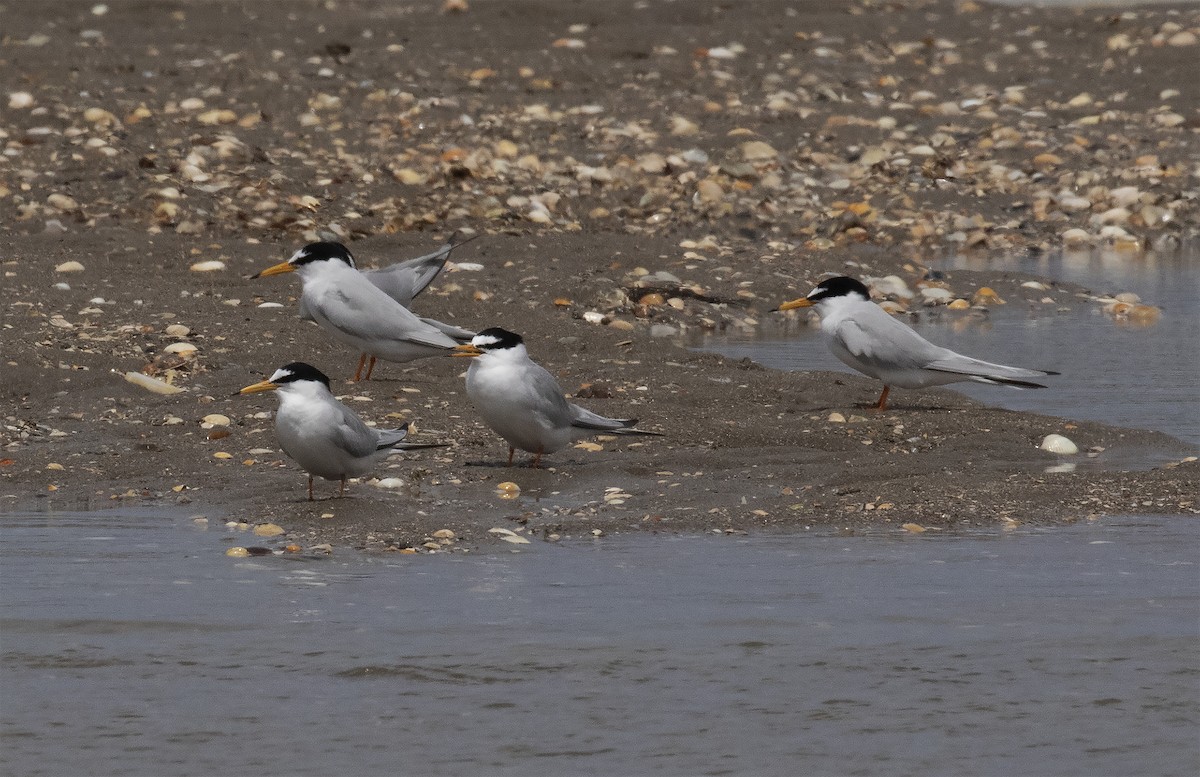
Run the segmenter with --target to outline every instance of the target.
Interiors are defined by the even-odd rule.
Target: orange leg
[[[513,459],[515,451],[514,447],[510,446],[509,449],[508,461],[507,466],[510,467],[512,466]]]
[[[376,357],[370,355],[370,359],[365,379],[369,381],[371,377],[374,367],[376,363]]]
[[[891,386],[885,385],[882,393],[880,396],[875,408],[880,411],[885,411],[887,408],[887,400],[890,389]]]
[[[357,382],[360,380],[361,374],[367,358],[367,353],[361,354],[357,369],[354,377],[354,381]]]
[[[308,497],[309,501],[314,501],[313,490],[313,476],[310,475],[308,478]]]
[[[340,481],[340,485],[338,497],[341,498],[344,496],[347,480],[345,476],[343,476]]]
[[[540,468],[540,461],[543,453],[540,449],[535,455],[534,460],[532,464],[532,468]]]

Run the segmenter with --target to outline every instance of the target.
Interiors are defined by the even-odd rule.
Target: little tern
[[[413,300],[424,291],[444,268],[453,250],[477,238],[477,234],[461,240],[457,232],[434,252],[383,268],[362,270],[362,274],[374,285],[403,306],[411,310]],[[430,319],[420,319],[461,342],[470,339],[474,333]],[[374,356],[362,353],[354,379],[359,381],[366,359],[370,358],[365,379],[370,379],[376,360]],[[299,305],[299,313],[302,320],[314,320],[302,296]]]
[[[373,283],[357,269],[353,256],[343,244],[334,242],[317,242],[297,250],[287,261],[269,267],[254,275],[252,279],[296,271],[302,280],[301,311],[340,341],[371,357],[373,367],[375,358],[401,363],[432,356],[444,355],[473,334],[453,326],[419,318]],[[360,359],[357,381],[364,362]]]
[[[466,376],[466,391],[480,416],[509,446],[508,466],[512,465],[513,455],[517,448],[534,454],[533,467],[539,467],[542,455],[560,450],[575,440],[599,434],[660,436],[659,433],[633,429],[638,419],[616,419],[604,417],[567,401],[559,384],[550,373],[530,358],[521,336],[505,329],[495,327],[482,330],[469,344],[459,345],[452,355],[473,358]]]
[[[1028,379],[1059,374],[1051,371],[1027,369],[992,363],[968,357],[931,343],[871,301],[868,288],[855,278],[841,276],[822,281],[804,297],[784,303],[775,309],[781,311],[814,306],[821,318],[821,330],[830,337],[830,349],[838,359],[859,372],[883,382],[884,387],[875,408],[885,411],[891,386],[914,389],[965,381],[1007,385],[1022,388],[1046,388]]]
[[[331,394],[329,378],[316,368],[304,362],[293,362],[278,369],[268,379],[242,388],[238,393],[243,395],[275,390],[280,400],[275,422],[279,444],[286,454],[308,473],[308,498],[312,502],[314,475],[329,480],[340,480],[339,497],[344,494],[347,478],[361,476],[370,472],[393,452],[443,446],[439,444],[420,444],[405,442],[410,426],[399,429],[376,429],[368,426],[352,411]]]

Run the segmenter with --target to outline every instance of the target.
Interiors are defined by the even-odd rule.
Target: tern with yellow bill
[[[315,367],[303,362],[293,362],[278,369],[268,379],[242,388],[238,393],[242,395],[274,390],[280,400],[275,419],[277,437],[282,450],[308,473],[308,499],[313,501],[313,477],[340,481],[339,497],[344,494],[347,479],[368,474],[394,452],[443,446],[439,444],[418,444],[406,442],[409,426],[399,429],[376,429],[368,426],[351,410],[331,394],[329,378]]]
[[[354,348],[362,355],[354,380],[359,379],[365,357],[370,356],[372,369],[376,358],[401,363],[432,356],[445,355],[473,334],[469,331],[418,317],[357,270],[353,256],[345,246],[336,242],[319,242],[307,245],[297,251],[286,261],[267,268],[251,277],[258,278],[293,272],[300,276],[303,286],[300,304],[302,315],[307,315],[336,339]]]
[[[659,436],[659,433],[632,429],[638,419],[617,419],[604,417],[567,401],[559,384],[550,373],[531,359],[520,335],[498,327],[482,330],[471,342],[457,347],[453,356],[473,358],[466,377],[467,393],[483,421],[509,443],[508,465],[511,466],[515,449],[520,449],[534,454],[533,467],[539,467],[542,455],[562,449],[573,441],[598,434]]]
[[[907,389],[917,389],[965,381],[1007,385],[1022,388],[1046,388],[1041,384],[1028,380],[1058,373],[996,364],[968,357],[931,343],[871,301],[868,288],[855,278],[841,276],[822,281],[804,297],[781,304],[776,310],[783,311],[813,306],[821,316],[821,330],[829,336],[830,349],[837,358],[855,370],[885,383],[875,409],[886,410],[889,391],[892,385]]]

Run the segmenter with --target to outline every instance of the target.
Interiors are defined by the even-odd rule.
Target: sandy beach
[[[246,540],[269,547],[333,544],[383,550],[468,548],[493,540],[492,527],[551,540],[624,531],[763,531],[818,525],[952,527],[1077,520],[1110,513],[1197,513],[1200,473],[1193,448],[1164,434],[987,407],[946,389],[895,392],[889,412],[868,411],[880,385],[862,376],[818,371],[785,373],[683,347],[688,332],[757,328],[827,272],[900,280],[912,296],[883,296],[903,315],[964,299],[945,315],[1002,315],[1046,305],[1104,307],[1122,289],[1082,288],[1010,271],[929,273],[930,258],[960,251],[1018,254],[1092,245],[1125,252],[1170,251],[1197,239],[1200,13],[1194,6],[1041,10],[963,2],[710,4],[614,1],[602,3],[375,3],[9,3],[0,10],[6,107],[0,127],[0,229],[5,235],[0,510],[89,510],[144,504],[176,507],[217,520],[282,526],[284,535]],[[358,357],[297,316],[298,278],[248,279],[316,238],[344,241],[366,268],[429,253],[455,231],[476,235],[413,307],[419,314],[473,329],[499,325],[517,331],[575,401],[607,416],[632,417],[664,437],[598,441],[547,457],[545,469],[505,468],[506,444],[474,418],[457,358],[379,365],[371,382],[350,382]],[[448,447],[393,457],[385,468],[336,499],[337,484],[317,481],[317,502],[307,502],[304,473],[278,450],[272,428],[273,396],[230,396],[294,359],[312,363],[333,377],[335,394],[380,427],[413,422],[413,439]],[[1050,433],[1066,435],[1101,465],[1048,474],[1059,458],[1036,447]],[[1157,468],[1104,467],[1142,452],[1175,460]],[[136,371],[183,390],[159,395],[126,381]],[[518,483],[519,497],[503,499],[500,482]]]

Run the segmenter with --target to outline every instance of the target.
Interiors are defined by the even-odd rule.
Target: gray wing
[[[905,324],[895,319],[873,303],[869,309],[865,307],[852,318],[844,321],[838,326],[834,336],[849,352],[867,364],[875,366],[882,370],[921,369],[962,375],[982,380],[1029,387],[1043,387],[1023,380],[1055,373],[999,365],[968,357],[929,342]]]
[[[570,408],[572,415],[572,426],[576,428],[619,435],[632,435],[663,436],[662,433],[631,428],[637,424],[639,419],[615,419],[602,416],[571,403]]]
[[[459,342],[464,343],[469,342],[478,333],[449,324],[432,319],[422,317],[420,320]]]
[[[526,372],[524,387],[527,402],[533,412],[549,427],[560,427],[573,422],[572,407],[565,398],[561,388],[556,379],[540,365],[533,363]]]
[[[448,241],[432,253],[384,268],[363,271],[364,276],[374,285],[403,306],[409,307],[414,299],[432,282],[444,267],[455,244]]]
[[[857,311],[853,317],[843,320],[832,335],[847,351],[864,362],[871,363],[886,369],[908,368],[920,369],[930,362],[950,352],[927,341],[908,326],[895,319],[882,309],[870,302]]]
[[[1031,382],[1027,379],[1059,374],[1055,372],[1021,368],[987,362],[962,355],[946,349],[946,355],[925,365],[925,369],[936,371],[969,376],[979,381],[1004,384],[1027,388],[1046,388],[1043,384]]]
[[[371,284],[366,282],[332,290],[318,298],[309,300],[308,308],[315,317],[349,336],[368,340],[389,341],[402,341],[449,349],[458,344],[455,340],[426,323]]]
[[[372,454],[383,447],[388,447],[380,443],[383,433],[370,428],[352,411],[341,403],[337,402],[338,407],[341,412],[341,418],[334,432],[334,438],[337,445],[348,453],[357,458],[363,458]],[[401,438],[407,430],[401,433]]]

